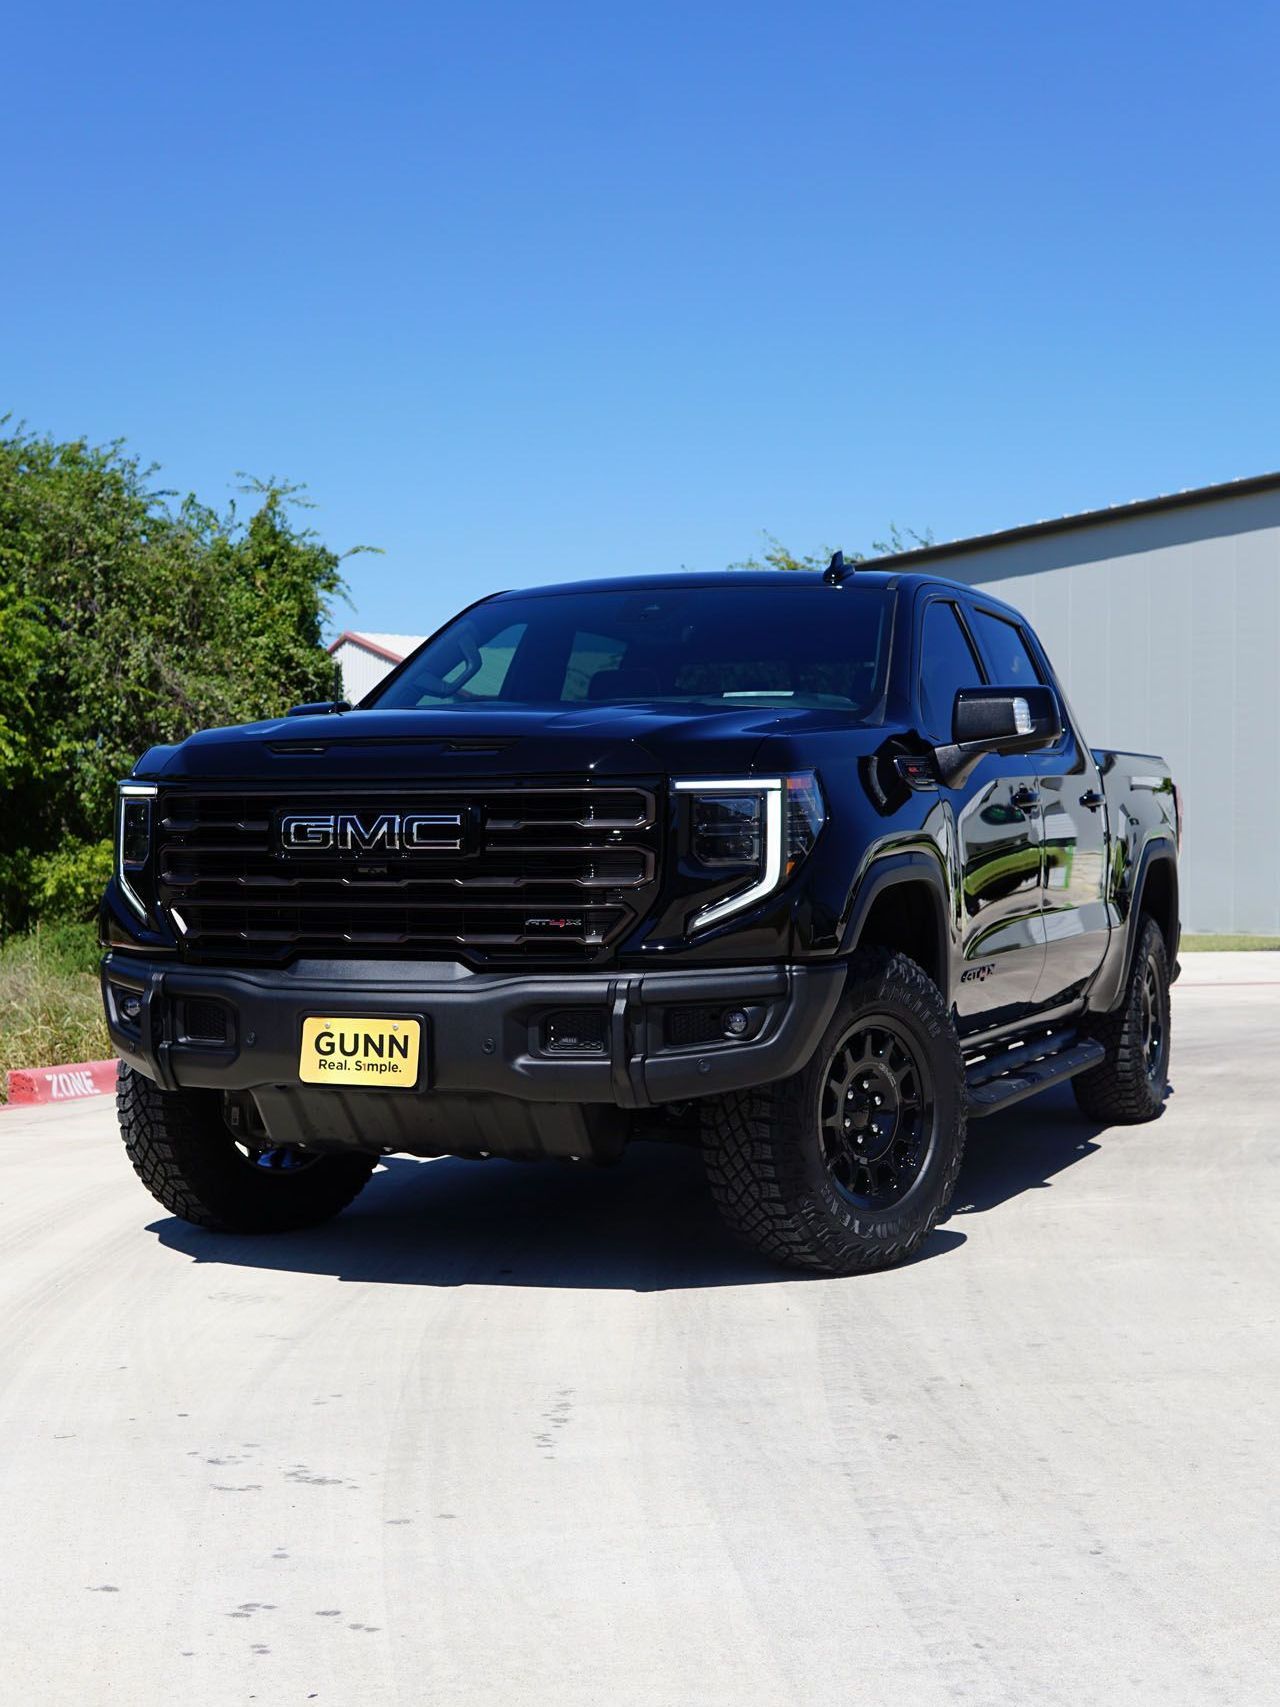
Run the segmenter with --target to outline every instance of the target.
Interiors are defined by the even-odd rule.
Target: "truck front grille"
[[[528,960],[588,962],[603,958],[652,903],[657,888],[660,832],[657,789],[651,786],[568,783],[404,790],[344,788],[331,794],[162,790],[158,802],[157,878],[159,899],[175,922],[185,957],[191,960],[271,962],[307,955],[416,954],[491,962]],[[461,823],[460,847],[439,844],[405,852],[385,846],[354,852],[284,847],[281,820],[292,815],[328,815],[353,813],[366,828],[385,815],[425,814]]]

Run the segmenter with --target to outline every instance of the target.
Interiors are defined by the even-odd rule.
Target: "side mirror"
[[[947,787],[960,787],[987,753],[1015,754],[1051,747],[1060,739],[1063,729],[1061,711],[1054,691],[1039,685],[1033,687],[968,689],[957,692],[953,709],[952,744],[936,749],[940,778]]]

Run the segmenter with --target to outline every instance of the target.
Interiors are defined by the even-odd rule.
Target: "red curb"
[[[76,1100],[113,1091],[116,1083],[117,1063],[114,1059],[61,1065],[50,1067],[9,1071],[7,1075],[8,1103],[12,1106],[27,1106],[57,1101]]]

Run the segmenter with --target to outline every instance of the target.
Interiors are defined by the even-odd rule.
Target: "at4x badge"
[[[525,932],[532,934],[582,934],[585,928],[585,920],[582,914],[530,914],[525,917]]]
[[[961,976],[961,983],[983,982],[996,971],[996,962],[987,962],[964,971]]]

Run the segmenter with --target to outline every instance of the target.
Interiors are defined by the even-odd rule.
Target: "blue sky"
[[[4,216],[0,224],[0,408],[58,436],[123,437],[173,485],[221,502],[240,469],[307,482],[327,542],[379,544],[384,556],[353,559],[343,626],[425,631],[483,590],[588,574],[720,565],[751,553],[767,528],[801,551],[825,543],[864,548],[892,520],[948,538],[1278,466],[1277,9],[1262,5],[700,4],[223,4],[216,6],[47,5],[10,10],[5,23]]]

